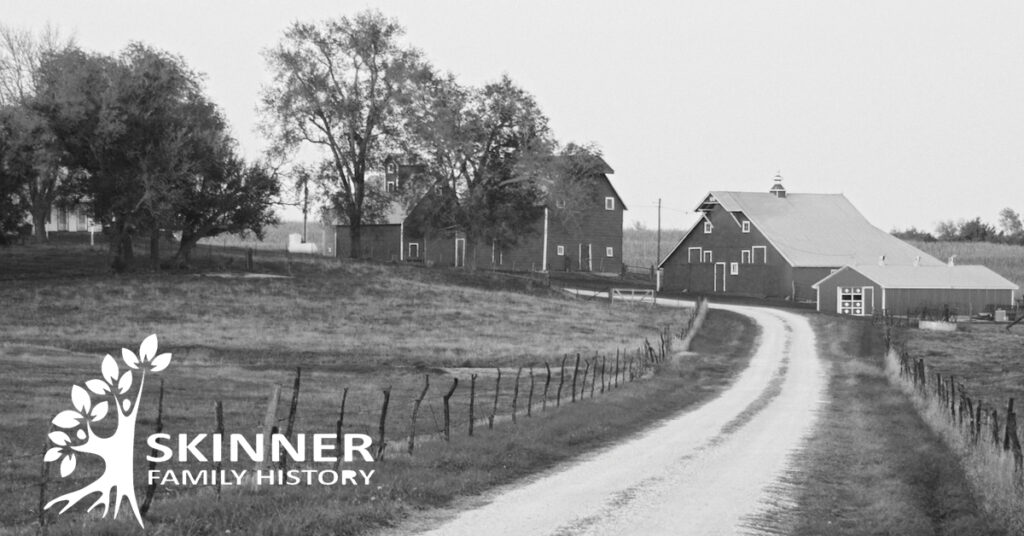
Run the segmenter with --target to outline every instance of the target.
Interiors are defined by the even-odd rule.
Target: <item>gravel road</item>
[[[784,504],[787,498],[778,485],[795,452],[813,426],[825,392],[826,377],[816,350],[815,336],[807,319],[797,314],[765,308],[724,305],[711,306],[749,316],[761,326],[762,333],[749,366],[725,392],[700,407],[667,420],[639,436],[603,450],[520,485],[504,488],[474,508],[434,519],[441,522],[425,534],[450,535],[488,535],[758,534],[755,520],[762,509]],[[685,303],[659,299],[659,305],[680,306]]]

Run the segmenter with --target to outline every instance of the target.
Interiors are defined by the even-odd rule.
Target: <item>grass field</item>
[[[968,536],[1006,534],[993,526],[974,495],[957,458],[919,416],[905,394],[888,382],[884,368],[884,347],[879,332],[867,322],[815,315],[812,320],[819,335],[819,351],[831,368],[830,399],[819,416],[820,424],[799,456],[801,469],[789,475],[786,485],[797,491],[795,504],[778,512],[773,522],[779,533],[797,536],[885,534],[912,535],[952,534]]]
[[[349,388],[344,430],[375,434],[384,387],[392,387],[387,429],[388,461],[377,464],[380,488],[293,489],[227,494],[219,501],[209,501],[209,490],[193,492],[174,487],[160,488],[149,522],[169,534],[252,533],[276,534],[318,533],[344,526],[351,534],[392,522],[413,510],[434,506],[541,469],[636,430],[719,391],[745,363],[756,333],[743,319],[716,313],[693,346],[701,355],[679,369],[587,401],[569,406],[513,425],[506,421],[467,439],[469,372],[478,372],[476,416],[485,416],[493,397],[494,366],[504,370],[498,414],[509,414],[514,368],[532,365],[538,374],[546,361],[557,369],[557,360],[567,354],[614,356],[617,350],[631,349],[666,326],[682,326],[686,312],[570,299],[539,287],[523,293],[500,290],[507,281],[494,275],[319,260],[289,263],[290,279],[217,278],[190,272],[105,276],[103,251],[36,246],[0,254],[0,272],[10,279],[0,283],[0,366],[14,381],[0,397],[0,410],[8,417],[0,426],[1,525],[29,532],[35,516],[39,465],[48,419],[67,405],[71,384],[97,375],[101,356],[137,345],[149,333],[159,333],[161,347],[175,354],[170,368],[161,375],[166,384],[164,427],[170,433],[212,430],[214,400],[224,403],[226,432],[257,433],[272,383],[285,386],[281,405],[286,408],[295,367],[301,366],[303,379],[295,430],[304,433],[333,432],[343,389]],[[130,521],[98,522],[88,515],[62,516],[50,534],[133,533]],[[414,458],[400,455],[409,429],[409,412],[426,373],[431,375],[431,387],[420,414],[419,431],[436,439],[421,443]],[[436,441],[441,417],[441,396],[456,375],[462,381],[452,404],[453,444]],[[139,440],[154,426],[157,388],[151,381],[144,395]],[[98,475],[96,465],[52,485],[50,497]],[[528,375],[520,380],[521,397],[527,397]],[[225,268],[215,255],[209,267]],[[137,447],[137,466],[146,450]]]

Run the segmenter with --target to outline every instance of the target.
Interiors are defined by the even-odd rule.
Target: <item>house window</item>
[[[739,274],[739,263],[733,262],[731,263],[730,264],[730,275],[734,275],[734,276]]]
[[[392,174],[396,172],[397,171],[396,164],[392,162],[388,164],[386,169],[387,173],[391,173]]]
[[[556,255],[561,256],[563,256],[565,253],[564,245],[557,245],[556,248]]]
[[[615,202],[614,197],[606,197],[605,200],[605,209],[608,210],[614,210],[615,208]]]
[[[711,263],[713,262],[713,258],[712,251],[708,250],[707,251],[703,251],[703,262],[706,263]]]
[[[698,247],[689,247],[688,250],[688,263],[700,263],[702,256],[702,248]]]
[[[386,191],[390,193],[396,191],[397,187],[396,188],[396,183],[393,181],[388,181],[386,184]]]
[[[748,221],[743,221],[742,224],[742,232],[745,233],[749,233],[750,231],[750,222]]]
[[[613,257],[614,255],[614,248],[612,247],[606,247],[606,257]]]
[[[709,234],[712,232],[713,226],[711,222],[705,220],[704,225],[704,232],[705,234]]]
[[[564,209],[566,206],[566,201],[563,199],[558,199],[560,200],[556,200],[555,204],[556,208],[560,209]]]
[[[864,289],[861,287],[842,287],[837,289],[837,312],[844,315],[850,315],[863,316],[865,309]]]
[[[751,251],[747,250],[742,250],[741,253],[741,263],[746,264],[750,264],[751,262]]]
[[[411,259],[415,259],[419,258],[419,244],[411,241],[408,245],[408,257]]]

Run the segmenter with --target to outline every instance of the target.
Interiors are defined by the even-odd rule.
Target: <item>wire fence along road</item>
[[[637,437],[529,483],[498,492],[485,506],[455,514],[452,519],[428,533],[440,535],[478,534],[486,526],[488,534],[730,534],[758,529],[751,522],[759,512],[778,502],[778,482],[791,463],[791,456],[813,427],[826,385],[826,375],[817,353],[814,333],[806,318],[786,312],[762,308],[720,305],[712,307],[750,316],[762,329],[759,345],[749,365],[732,386],[719,397],[697,409],[678,416]],[[689,302],[661,299],[658,304],[670,306],[693,306]]]

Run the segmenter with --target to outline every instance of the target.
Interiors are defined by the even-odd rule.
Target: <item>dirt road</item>
[[[762,327],[762,335],[750,365],[727,391],[705,405],[667,421],[636,438],[614,446],[532,481],[496,494],[487,504],[459,513],[428,533],[441,535],[618,534],[692,534],[697,535],[758,533],[752,521],[760,510],[787,499],[777,486],[794,450],[811,430],[827,382],[816,351],[815,337],[809,322],[799,315],[771,309],[724,305],[715,307],[747,315]],[[661,298],[658,304],[681,305]]]

